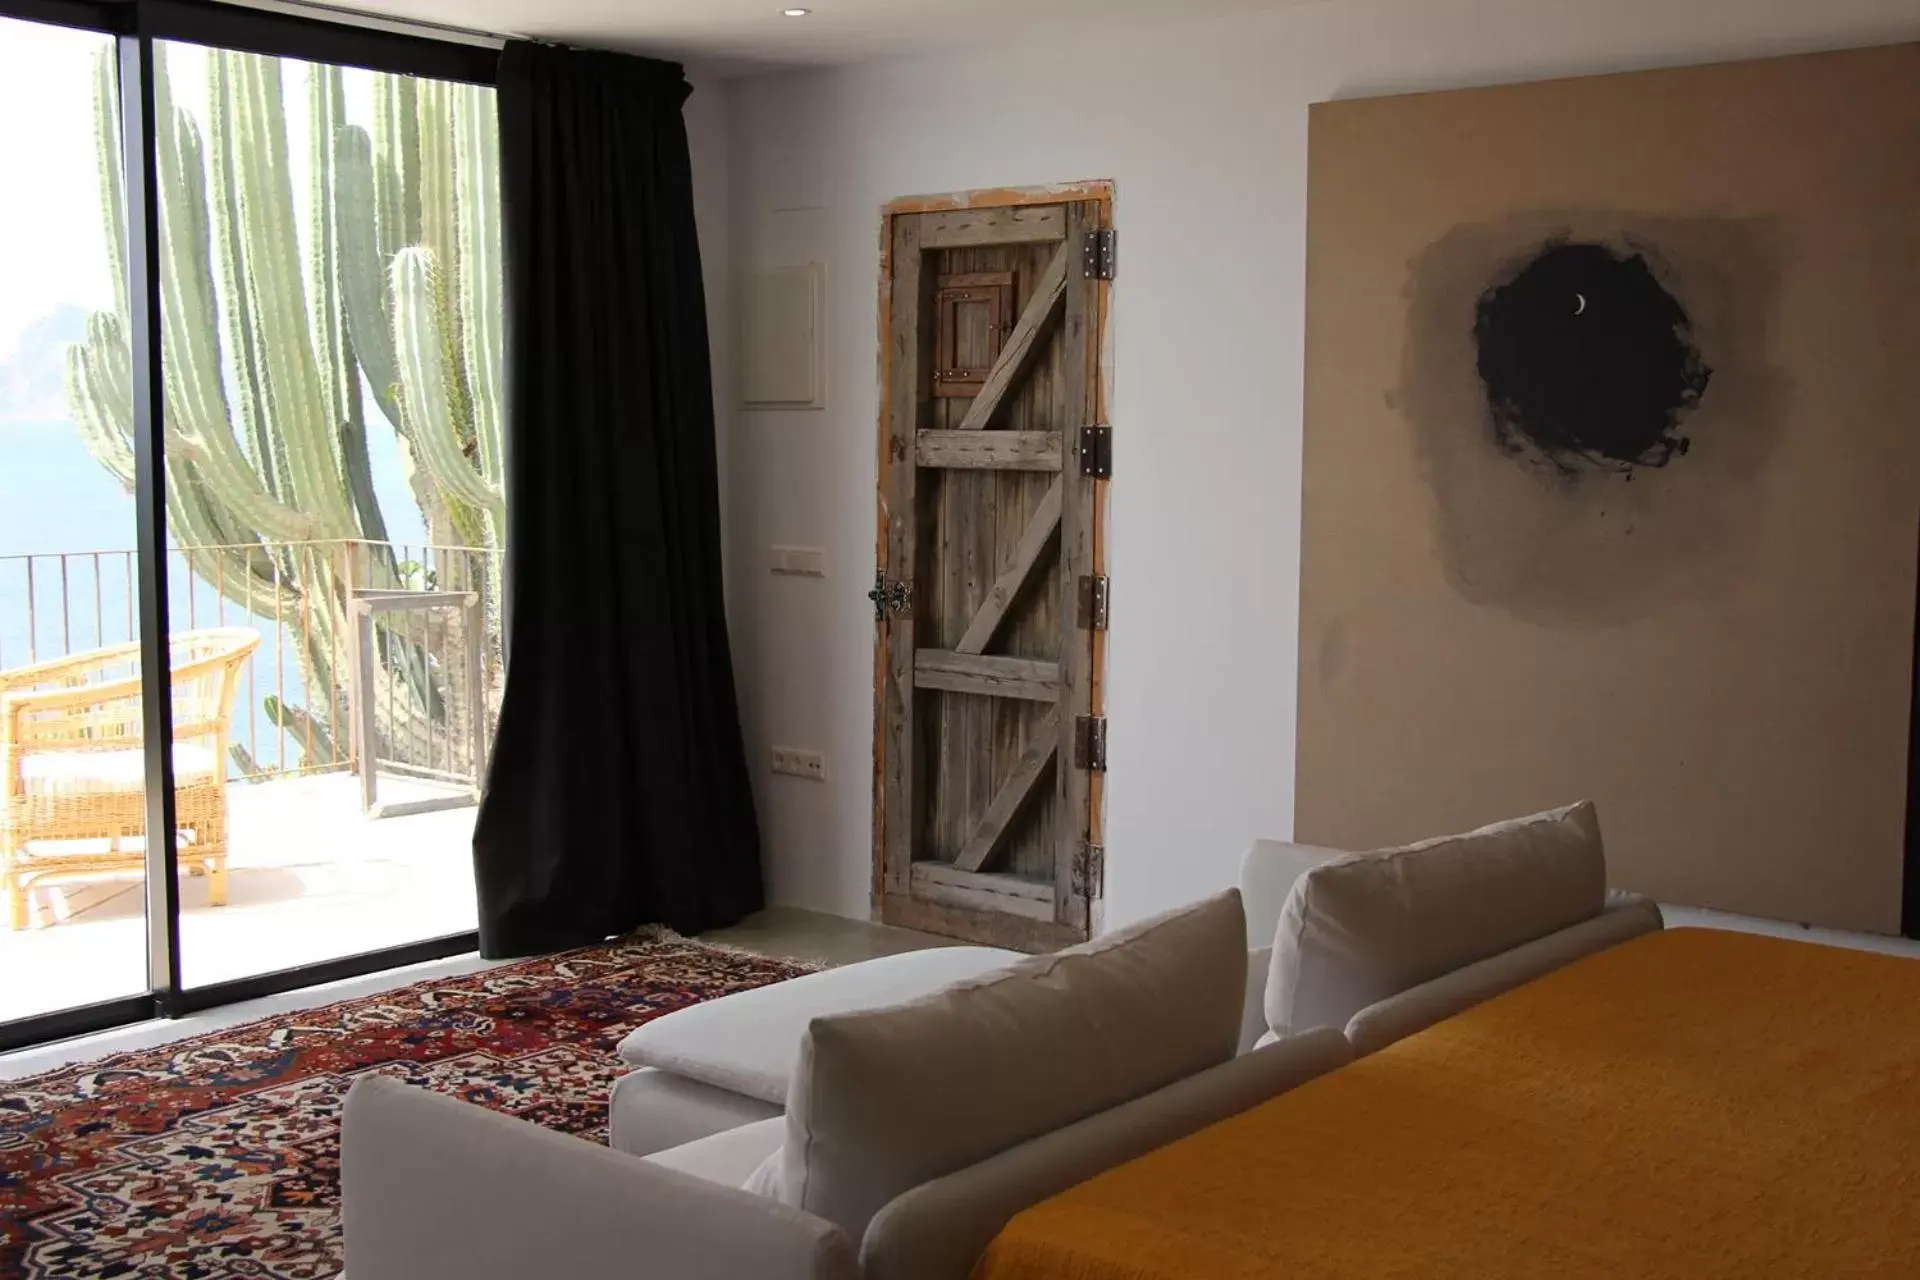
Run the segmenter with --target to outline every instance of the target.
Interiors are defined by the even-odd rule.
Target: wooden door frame
[[[898,217],[933,212],[1092,202],[1099,207],[1099,227],[1113,227],[1115,184],[1107,179],[1053,185],[999,188],[896,198],[883,206],[880,222],[878,301],[877,306],[876,563],[882,575],[892,579],[896,566],[889,564],[890,491],[893,465],[890,391],[894,228]],[[885,811],[887,627],[876,626],[874,646],[871,888],[870,906],[875,919],[887,919],[889,898],[885,883],[886,817]],[[1089,425],[1109,423],[1111,281],[1101,280],[1094,285],[1094,366],[1090,384],[1093,409]],[[1047,951],[1061,943],[1060,926],[1008,917],[1001,938],[1008,946]],[[1108,480],[1094,482],[1090,532],[1092,574],[1106,575],[1106,509]],[[1091,716],[1105,716],[1106,631],[1091,631],[1089,695]],[[1088,842],[1097,848],[1104,846],[1104,773],[1089,774]],[[888,922],[937,927],[946,908],[923,902],[906,918]],[[1088,891],[1089,934],[1099,934],[1105,886],[1096,882]]]

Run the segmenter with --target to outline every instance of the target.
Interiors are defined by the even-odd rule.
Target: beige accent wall
[[[1920,464],[1920,44],[1314,106],[1310,120],[1303,536],[1296,839],[1357,849],[1395,843],[1588,797],[1598,801],[1614,882],[1674,902],[1890,934],[1899,928]],[[1569,477],[1498,450],[1475,366],[1474,301],[1518,258],[1554,234],[1650,249],[1668,286],[1688,309],[1713,380],[1684,430],[1692,448],[1665,467]]]

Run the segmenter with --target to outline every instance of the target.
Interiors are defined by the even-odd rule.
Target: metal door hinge
[[[1104,848],[1100,845],[1087,842],[1082,844],[1074,860],[1070,888],[1073,896],[1089,900],[1102,897],[1104,893]]]
[[[876,622],[885,621],[889,615],[897,614],[910,616],[913,611],[913,584],[909,582],[895,581],[885,578],[883,571],[876,571],[874,588],[866,595],[873,602]]]
[[[1075,766],[1091,772],[1105,772],[1107,767],[1107,722],[1105,717],[1080,716],[1075,719]]]
[[[1078,580],[1078,625],[1080,629],[1101,632],[1108,631],[1109,617],[1110,579],[1104,575],[1081,575]]]
[[[1080,474],[1087,477],[1102,479],[1111,478],[1113,468],[1111,427],[1104,424],[1081,427],[1078,449]]]
[[[1114,280],[1116,272],[1117,231],[1111,227],[1087,231],[1083,244],[1083,274],[1086,279],[1109,281]]]

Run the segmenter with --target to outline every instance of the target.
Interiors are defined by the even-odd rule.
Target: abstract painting
[[[1920,45],[1893,46],[1740,63],[1317,104],[1311,114],[1296,839],[1356,849],[1391,844],[1590,796],[1600,804],[1613,882],[1676,902],[1848,928],[1899,931],[1920,513],[1920,118]]]

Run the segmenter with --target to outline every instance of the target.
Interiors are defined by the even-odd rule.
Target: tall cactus
[[[276,724],[324,736],[344,720],[345,705],[311,705],[340,683],[332,669],[346,623],[346,585],[334,560],[286,552],[285,543],[361,541],[384,545],[388,533],[372,483],[360,374],[398,438],[432,540],[494,546],[502,513],[499,461],[499,296],[496,128],[485,90],[377,76],[375,133],[345,124],[345,88],[339,68],[308,67],[310,202],[303,255],[291,177],[280,59],[220,50],[208,51],[208,130],[174,103],[164,57],[155,62],[155,89],[168,520],[177,543],[226,549],[193,564],[204,580],[255,613],[266,603],[298,629],[309,707],[268,706]],[[123,195],[113,64],[104,54],[96,67],[96,129],[117,309],[90,317],[86,338],[68,352],[68,393],[77,428],[97,459],[131,489],[132,463]],[[418,738],[443,710],[424,657],[383,633],[380,654],[413,693],[381,729],[388,738]]]
[[[343,253],[354,266],[347,274],[346,309],[356,349],[380,405],[441,494],[497,522],[504,510],[501,458],[500,358],[501,288],[497,122],[487,93],[473,86],[395,79],[378,82],[375,138],[353,125],[339,131],[336,150]],[[463,519],[464,534],[480,532]],[[441,127],[415,127],[425,119]]]

